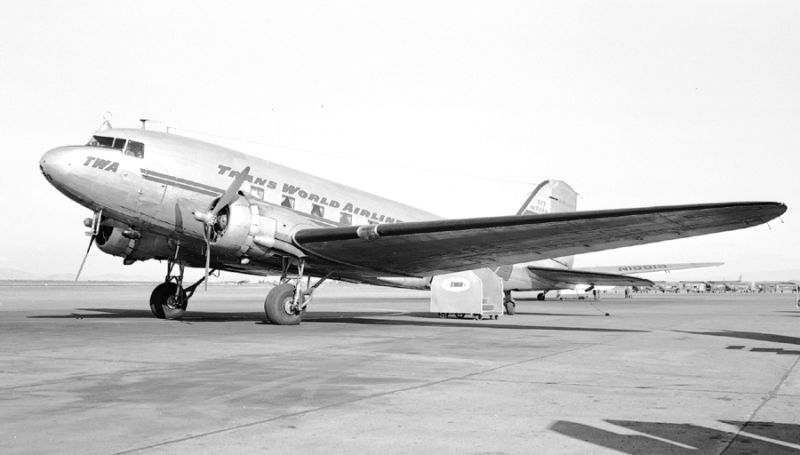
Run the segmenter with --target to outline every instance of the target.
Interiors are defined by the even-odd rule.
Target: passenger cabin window
[[[287,196],[283,196],[282,203],[281,201],[281,206],[293,209],[294,207],[295,200],[293,197]]]
[[[348,225],[352,225],[352,215],[348,213],[342,212],[340,215],[340,222],[343,224]]]
[[[137,158],[143,158],[144,152],[144,144],[140,142],[118,138],[99,136],[93,136],[91,140],[86,144],[89,146],[112,148],[122,151],[126,155],[133,156]]]
[[[255,198],[255,199],[264,200],[264,189],[259,187],[251,187],[251,191],[250,192],[251,196]]]
[[[312,216],[316,216],[322,218],[324,217],[324,207],[321,205],[317,204],[313,204],[312,207],[311,214]]]

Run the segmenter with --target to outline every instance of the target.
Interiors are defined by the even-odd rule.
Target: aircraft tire
[[[545,293],[539,293],[537,296],[537,300],[542,301],[546,300],[545,299]]]
[[[507,300],[504,304],[506,310],[506,314],[509,315],[514,315],[515,313],[515,302],[511,301],[512,300]]]
[[[267,320],[272,323],[278,325],[296,325],[301,322],[303,314],[296,314],[289,309],[294,297],[295,286],[288,283],[282,283],[270,290],[265,300],[264,307]]]
[[[162,319],[168,319],[172,320],[181,318],[185,312],[188,301],[186,298],[185,291],[181,290],[178,301],[175,298],[175,293],[177,286],[175,283],[169,282],[167,283],[162,283],[155,288],[151,294],[150,301],[150,308],[155,317]]]

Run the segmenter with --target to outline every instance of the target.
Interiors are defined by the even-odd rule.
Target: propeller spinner
[[[78,271],[76,275],[75,281],[78,281],[92,246],[94,243],[99,233],[102,216],[102,209],[97,212],[95,212],[92,218],[84,220],[84,224],[92,230],[86,234],[90,236],[90,241]]]
[[[250,167],[246,166],[233,181],[226,191],[222,195],[212,206],[208,212],[194,211],[193,215],[195,219],[204,223],[204,238],[206,246],[205,253],[205,273],[204,288],[207,289],[210,265],[210,239],[214,229],[214,225],[218,220],[219,213],[227,206],[236,200],[239,190],[248,177]]]

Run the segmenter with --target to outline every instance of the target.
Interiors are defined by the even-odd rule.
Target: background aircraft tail
[[[516,214],[521,215],[575,212],[577,205],[577,197],[578,193],[569,185],[565,182],[560,180],[545,180],[538,185],[528,197]]]
[[[563,181],[551,179],[542,182],[533,190],[515,215],[528,215],[558,213],[575,212],[577,207],[577,198],[578,194],[570,185]],[[574,256],[553,259],[571,270],[574,262]]]

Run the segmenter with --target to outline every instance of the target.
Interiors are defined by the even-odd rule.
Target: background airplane
[[[143,129],[111,129],[94,134],[86,145],[58,147],[43,154],[39,168],[50,183],[68,197],[94,211],[94,216],[85,222],[91,230],[89,249],[94,242],[106,253],[122,257],[125,264],[151,259],[167,260],[166,279],[152,292],[149,305],[156,318],[180,318],[201,280],[184,288],[183,279],[185,266],[216,269],[260,275],[277,273],[282,283],[269,291],[264,305],[267,318],[275,324],[299,324],[313,291],[327,278],[364,283],[381,283],[380,277],[417,280],[448,273],[498,267],[725,231],[761,224],[786,212],[786,205],[773,202],[738,202],[480,218],[448,219],[341,184],[205,142]],[[320,278],[312,287],[311,276]]]

